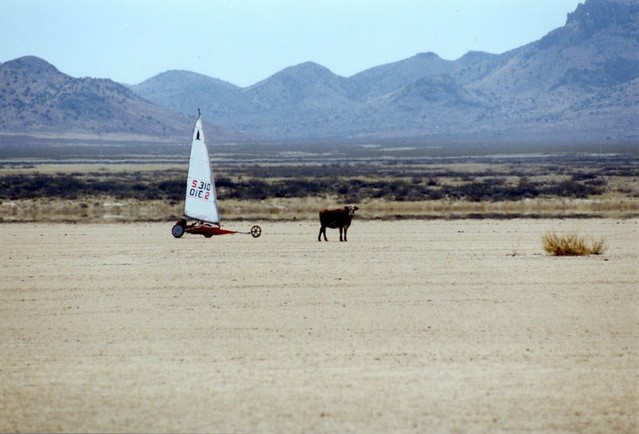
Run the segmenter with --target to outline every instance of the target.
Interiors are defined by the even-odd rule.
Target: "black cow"
[[[324,241],[327,241],[326,234],[326,228],[333,228],[331,229],[339,228],[340,236],[340,241],[347,241],[347,231],[350,225],[355,212],[359,207],[352,205],[347,205],[342,208],[332,209],[324,209],[320,210],[319,214],[321,226],[318,237],[318,241],[321,241],[322,233],[324,237]],[[343,240],[342,237],[342,231],[343,233]]]

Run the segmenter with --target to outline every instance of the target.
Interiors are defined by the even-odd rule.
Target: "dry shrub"
[[[606,249],[605,243],[603,239],[599,240],[593,240],[589,243],[575,232],[559,235],[555,233],[548,233],[542,237],[544,250],[554,256],[574,256],[597,255],[603,254]]]

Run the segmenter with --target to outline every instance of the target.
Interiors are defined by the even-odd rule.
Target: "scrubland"
[[[309,156],[292,153],[275,157],[230,155],[214,158],[224,226],[245,231],[254,223],[263,227],[260,239],[240,234],[208,238],[188,235],[176,240],[171,235],[172,220],[181,216],[186,161],[172,156],[7,159],[0,162],[0,318],[0,432],[639,432],[639,305],[637,264],[639,260],[639,161],[631,154],[475,157],[428,157],[394,151],[392,156]],[[317,242],[317,209],[355,202],[360,207],[345,243],[339,243],[337,231],[328,231],[329,243]],[[560,257],[544,252],[544,235],[576,233],[606,243],[599,255]]]
[[[639,215],[639,158],[626,155],[556,155],[551,156],[424,158],[397,157],[386,160],[309,157],[283,158],[277,161],[259,159],[233,159],[214,161],[217,189],[223,219],[301,220],[315,218],[319,208],[350,203],[360,204],[361,219],[422,219],[550,217],[630,217]],[[25,160],[0,166],[0,221],[97,222],[130,221],[165,221],[181,217],[185,184],[186,162],[175,163],[146,159],[66,162]]]

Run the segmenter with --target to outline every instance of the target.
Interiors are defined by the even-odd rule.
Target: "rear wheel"
[[[179,238],[184,234],[185,230],[183,225],[179,224],[175,224],[172,229],[172,234],[175,238]]]
[[[259,226],[255,225],[253,226],[252,226],[250,230],[250,234],[255,238],[258,238],[261,234],[261,229]]]

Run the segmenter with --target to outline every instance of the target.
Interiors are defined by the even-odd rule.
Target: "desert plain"
[[[246,230],[255,222],[263,227],[260,239],[240,234],[207,238],[189,235],[177,240],[170,235],[171,223],[7,223],[0,225],[0,349],[0,432],[639,432],[639,218],[605,219],[354,220],[347,243],[339,243],[337,231],[328,231],[329,242],[317,242],[318,223],[311,221],[226,222],[228,228]],[[550,231],[571,231],[605,240],[607,249],[603,255],[555,258],[542,251],[541,236]]]

